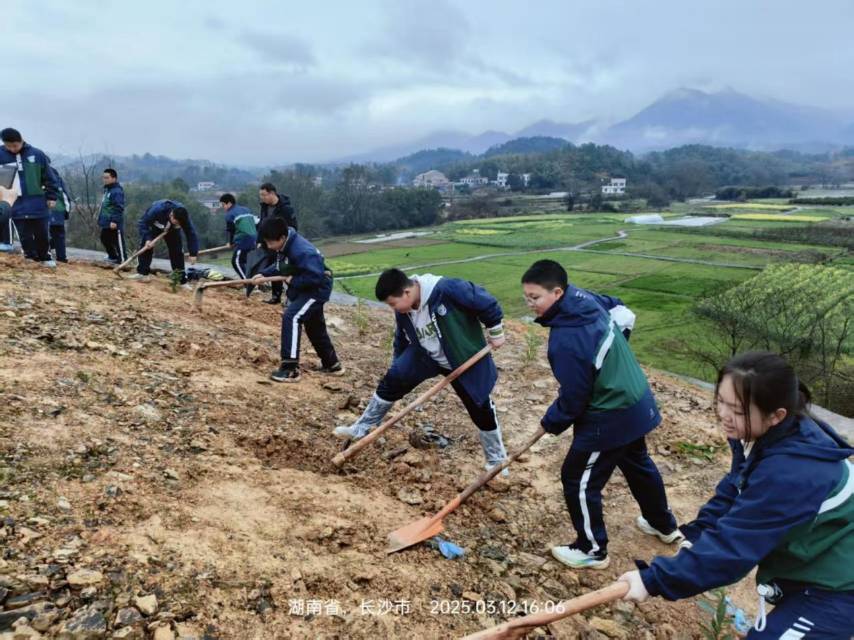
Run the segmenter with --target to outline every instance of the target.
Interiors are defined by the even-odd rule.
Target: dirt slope
[[[337,471],[329,461],[340,445],[329,436],[334,424],[354,420],[388,362],[391,315],[383,310],[331,307],[327,314],[347,375],[333,379],[308,371],[298,386],[267,383],[278,348],[278,311],[231,291],[207,293],[202,313],[191,313],[189,292],[171,293],[164,277],[146,285],[122,281],[94,266],[73,264],[51,272],[6,256],[0,259],[0,531],[0,566],[0,632],[22,611],[46,638],[454,638],[506,619],[501,613],[465,612],[476,601],[541,603],[563,599],[606,584],[640,559],[672,550],[634,529],[637,509],[621,476],[614,477],[605,496],[613,565],[605,572],[575,573],[548,559],[549,545],[572,540],[558,475],[571,436],[544,438],[512,473],[511,481],[477,494],[446,522],[447,537],[466,549],[465,557],[451,562],[425,544],[388,557],[384,551],[387,532],[438,509],[482,469],[477,436],[456,397],[449,393],[407,419],[383,441]],[[652,378],[666,422],[649,438],[679,520],[691,518],[726,469],[727,455],[703,394],[668,378]],[[623,602],[550,627],[557,638],[697,638],[701,613],[696,603],[652,601],[637,607]],[[501,372],[496,400],[509,446],[524,441],[556,390],[541,351],[539,362],[525,365],[524,326],[510,323],[511,342],[496,355]],[[445,450],[412,448],[407,437],[411,428],[429,422],[453,441]],[[716,448],[709,460],[681,443]],[[318,364],[310,347],[304,351],[304,367]],[[735,591],[742,606],[753,599],[746,588]],[[135,598],[156,595],[156,608]]]

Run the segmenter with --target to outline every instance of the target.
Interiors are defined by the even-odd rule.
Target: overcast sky
[[[569,123],[594,118],[606,122],[627,118],[668,91],[683,86],[713,91],[728,86],[746,93],[854,113],[854,38],[854,1],[650,0],[535,0],[530,2],[491,0],[325,0],[273,2],[234,0],[113,2],[82,0],[2,0],[0,22],[5,80],[0,99],[0,126],[16,126],[31,143],[53,153],[100,152],[123,154],[148,152],[182,158],[205,158],[225,163],[262,166],[297,161],[322,161],[420,137],[438,129],[515,131],[543,117]]]

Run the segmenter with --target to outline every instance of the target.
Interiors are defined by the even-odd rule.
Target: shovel
[[[380,437],[382,433],[416,408],[435,395],[479,361],[491,351],[491,346],[487,345],[417,398],[402,410],[387,420],[367,435],[356,442],[351,446],[337,454],[332,461],[335,466],[339,467],[348,459]]]
[[[222,252],[228,250],[232,248],[230,244],[229,244],[219,246],[202,250],[198,252],[198,256],[217,253]],[[190,254],[185,254],[186,257]]]
[[[172,223],[167,223],[162,232],[133,254],[126,260],[113,268],[115,274],[121,279],[121,270],[125,267],[138,256],[148,250],[153,250],[154,245],[162,239],[169,231]]]
[[[598,606],[622,598],[629,591],[629,584],[624,581],[617,581],[606,587],[571,599],[562,601],[555,606],[555,610],[550,612],[543,612],[527,615],[479,632],[465,636],[462,640],[518,640],[537,627],[544,626],[593,607]]]
[[[388,534],[389,547],[387,549],[387,554],[391,554],[428,539],[444,531],[443,518],[455,510],[472,495],[537,442],[546,432],[540,427],[532,437],[518,450],[502,463],[483,473],[479,477],[448,503],[435,515],[422,518]]]
[[[268,282],[283,282],[287,281],[291,278],[287,276],[272,276],[263,278],[226,280],[222,281],[202,283],[197,286],[194,293],[193,307],[197,309],[200,308],[205,290],[209,288],[240,285],[255,284],[262,284]]]

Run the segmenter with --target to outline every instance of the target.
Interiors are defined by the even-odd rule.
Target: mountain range
[[[610,145],[635,152],[644,152],[669,148],[687,144],[703,144],[761,150],[788,148],[804,151],[824,152],[836,147],[854,144],[854,114],[847,117],[820,108],[749,96],[731,89],[709,92],[688,88],[681,88],[670,92],[629,118],[609,126],[594,120],[575,123],[541,120],[512,133],[490,130],[477,134],[448,130],[438,131],[414,140],[339,159],[335,162],[388,162],[425,149],[451,149],[479,155],[517,138],[547,137],[560,138],[575,143],[591,142]]]

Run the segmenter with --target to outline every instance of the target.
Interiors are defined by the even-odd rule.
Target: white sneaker
[[[595,554],[586,552],[568,545],[555,546],[551,548],[551,553],[554,558],[563,564],[572,568],[600,570],[608,567],[610,563],[610,557],[606,554]]]
[[[14,251],[14,249],[13,245],[4,243],[0,243],[0,252],[2,252],[9,253]]]
[[[638,516],[636,522],[637,526],[643,533],[658,537],[663,543],[670,544],[685,540],[685,537],[677,527],[674,531],[668,534],[665,534],[652,527],[646,519],[642,516]]]
[[[141,274],[137,273],[128,277],[128,280],[131,280],[139,282],[148,282],[151,278],[151,274]]]
[[[40,265],[44,267],[56,269],[57,265],[56,261],[52,259],[40,262]]]
[[[180,285],[180,288],[186,290],[193,290],[193,286],[188,283],[185,283]]]

